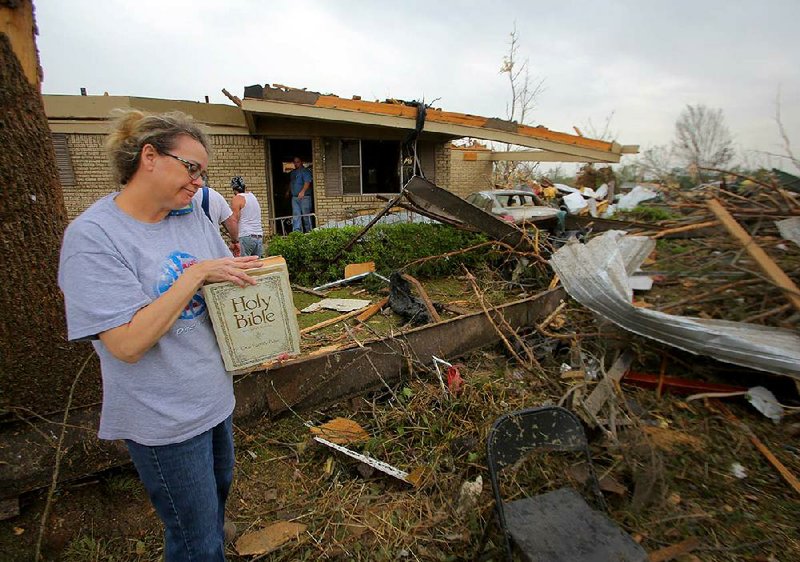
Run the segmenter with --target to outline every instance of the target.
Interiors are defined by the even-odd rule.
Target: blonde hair
[[[185,135],[199,142],[210,155],[210,143],[208,137],[191,116],[177,111],[158,114],[148,114],[138,110],[115,110],[111,113],[115,118],[106,142],[106,147],[113,174],[117,182],[123,185],[127,184],[138,169],[142,148],[149,143],[161,154],[172,150],[178,138]]]

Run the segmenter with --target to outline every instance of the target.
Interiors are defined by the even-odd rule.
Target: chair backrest
[[[513,464],[530,452],[541,449],[553,451],[584,451],[588,452],[588,445],[582,425],[576,416],[564,408],[553,406],[548,406],[523,410],[506,414],[497,419],[490,430],[487,445],[487,455],[491,472],[495,464],[495,470]]]
[[[487,439],[487,462],[499,521],[504,534],[509,555],[511,549],[508,535],[502,498],[499,483],[499,474],[500,470],[515,463],[535,451],[575,452],[584,454],[589,471],[589,485],[595,497],[595,501],[605,510],[606,506],[595,474],[584,429],[576,415],[562,407],[554,406],[546,406],[517,411],[503,415],[494,422]]]

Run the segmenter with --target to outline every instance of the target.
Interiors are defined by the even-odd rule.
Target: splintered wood
[[[708,207],[719,219],[731,235],[735,237],[768,277],[779,287],[784,290],[786,296],[796,309],[800,311],[800,289],[788,276],[751,237],[717,199],[710,199],[707,203]]]

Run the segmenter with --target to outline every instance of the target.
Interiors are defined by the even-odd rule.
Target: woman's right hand
[[[253,277],[247,274],[245,270],[259,268],[261,265],[259,256],[245,256],[243,257],[229,257],[198,262],[187,271],[199,276],[201,284],[227,281],[232,282],[241,287],[249,285],[255,285],[256,281]]]

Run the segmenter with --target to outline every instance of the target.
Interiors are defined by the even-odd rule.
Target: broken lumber
[[[797,494],[800,494],[800,481],[769,449],[755,434],[749,426],[740,420],[722,403],[715,401],[714,407],[721,411],[724,416],[731,422],[741,428],[748,436],[754,446],[778,472]]]
[[[689,232],[719,225],[719,221],[713,220],[714,221],[709,221],[698,223],[662,230],[651,236],[652,239],[657,239],[672,234]]]
[[[431,300],[421,283],[414,277],[408,274],[402,273],[402,278],[413,285],[422,299],[429,314],[435,323],[441,322],[441,318],[435,309]]]
[[[800,311],[800,289],[753,239],[717,199],[709,199],[706,206],[715,214],[731,235],[735,237],[744,248],[756,262],[762,270],[776,286],[784,290],[787,298],[798,311]]]
[[[601,380],[592,392],[582,404],[590,422],[593,423],[597,420],[597,415],[608,400],[612,397],[619,382],[629,369],[633,359],[633,355],[627,352],[621,355],[615,362],[604,378]]]
[[[291,288],[298,291],[314,296],[321,298],[325,298],[327,296],[326,294],[316,290],[295,284],[291,284]]]
[[[368,306],[352,311],[334,318],[329,319],[300,330],[300,334],[304,335],[317,330],[336,324],[365,312],[370,307]]]
[[[360,314],[355,319],[359,322],[366,322],[370,318],[379,312],[383,307],[387,305],[389,301],[389,297],[384,297],[384,298],[368,307]]]
[[[375,261],[370,261],[368,262],[349,264],[346,265],[344,271],[344,278],[349,278],[366,273],[376,272]]]

